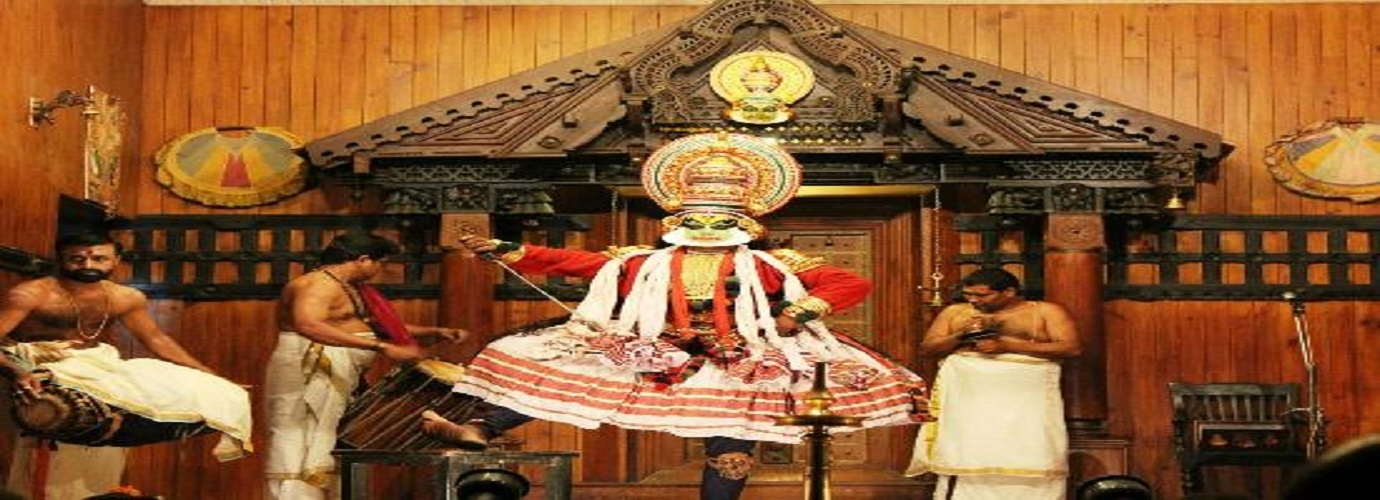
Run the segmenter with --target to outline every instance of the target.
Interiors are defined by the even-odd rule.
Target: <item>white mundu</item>
[[[268,366],[264,392],[268,410],[267,429],[269,445],[265,460],[265,471],[267,482],[267,499],[302,500],[332,498],[336,493],[336,463],[331,453],[336,444],[338,423],[345,411],[361,376],[376,356],[374,351],[328,346],[314,342],[295,332],[281,332]],[[372,338],[373,334],[366,331],[355,335]]]
[[[933,387],[931,406],[936,420],[921,427],[907,475],[917,475],[932,471],[940,475],[936,498],[1012,500],[1061,499],[1065,497],[1067,470],[1067,436],[1059,384],[1061,368],[1059,362],[1018,354],[983,355],[965,352],[948,356],[941,365]]]

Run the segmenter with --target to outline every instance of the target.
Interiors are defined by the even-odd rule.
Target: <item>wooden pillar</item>
[[[471,257],[466,251],[457,249],[457,238],[465,232],[471,231],[486,236],[490,233],[490,215],[486,214],[441,214],[440,246],[448,249],[441,259],[440,293],[438,308],[438,320],[441,325],[466,329],[475,334],[453,352],[446,355],[448,361],[468,362],[482,347],[485,341],[484,336],[495,331],[493,313],[495,276],[495,268],[493,264]]]
[[[1080,333],[1083,346],[1082,356],[1064,361],[1063,380],[1067,419],[1072,434],[1105,434],[1107,417],[1106,366],[1102,293],[1105,284],[1104,269],[1105,235],[1102,215],[1094,213],[1053,213],[1048,216],[1045,232],[1044,288],[1046,300],[1063,305],[1070,313]]]

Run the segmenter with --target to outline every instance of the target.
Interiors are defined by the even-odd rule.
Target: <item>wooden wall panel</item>
[[[952,51],[1223,132],[1240,149],[1225,163],[1219,181],[1204,186],[1190,209],[1216,213],[1370,213],[1377,209],[1344,201],[1304,198],[1278,187],[1261,165],[1262,148],[1278,137],[1308,123],[1335,116],[1363,116],[1376,113],[1371,82],[1377,73],[1374,55],[1364,48],[1378,35],[1367,24],[1345,22],[1377,16],[1371,4],[1330,5],[1018,6],[883,6],[829,5],[826,9],[856,23],[928,42]],[[149,7],[150,43],[145,55],[150,96],[145,105],[162,115],[147,121],[149,136],[140,147],[146,156],[168,139],[198,127],[255,121],[286,126],[310,139],[334,132],[611,41],[619,35],[668,23],[696,13],[695,6],[560,6],[477,6],[455,7],[397,6],[385,7]],[[166,213],[196,213],[203,208],[175,199],[141,175],[137,197],[160,200],[137,206]],[[270,212],[337,211],[354,209],[318,192],[258,210]]]
[[[0,82],[0,98],[12,104],[93,83],[127,99],[131,116],[123,196],[130,213],[344,213],[377,210],[377,199],[355,202],[342,189],[329,185],[268,206],[233,210],[208,208],[172,196],[153,181],[152,153],[173,137],[208,126],[281,125],[311,140],[695,14],[700,6],[141,7],[136,0],[82,2],[92,9],[63,9],[61,2],[18,0],[0,3],[0,57],[18,70]],[[1146,109],[1221,133],[1239,149],[1222,165],[1218,179],[1201,187],[1189,210],[1198,213],[1273,214],[1378,214],[1378,206],[1302,197],[1275,184],[1261,162],[1263,148],[1277,137],[1309,123],[1336,116],[1380,116],[1380,54],[1380,4],[1329,5],[1021,6],[927,5],[830,5],[823,8],[858,23]],[[1164,386],[1168,381],[1298,381],[1302,374],[1288,314],[1278,303],[1118,302],[1108,305],[1107,337],[1112,431],[1132,440],[1132,473],[1153,479],[1161,494],[1172,496],[1178,479],[1168,440],[1168,402]],[[56,126],[30,131],[17,116],[0,122],[0,174],[38,181],[0,184],[0,243],[45,254],[56,223],[51,215],[58,193],[80,194],[80,130],[75,112],[63,110]],[[1335,441],[1380,428],[1380,378],[1366,370],[1366,354],[1376,351],[1380,310],[1367,303],[1323,303],[1310,308]],[[200,332],[176,332],[191,350],[234,379],[259,386],[262,361],[272,342],[271,306],[261,301],[223,304],[160,304],[160,320],[202,327]],[[136,453],[130,480],[172,498],[258,498],[258,458],[223,465],[208,461],[205,445],[149,447]],[[534,445],[591,449],[589,435],[552,425],[533,425],[520,432]],[[495,324],[513,326],[561,312],[554,305],[518,303],[495,305]],[[436,317],[436,304],[406,304],[406,315],[419,323]],[[1251,479],[1228,470],[1217,484],[1243,489]],[[611,481],[624,464],[580,472]]]
[[[30,96],[48,101],[64,88],[84,94],[92,84],[123,100],[133,128],[127,129],[126,149],[121,162],[125,169],[132,169],[138,136],[143,18],[143,8],[137,0],[96,0],[85,2],[83,10],[66,9],[62,3],[39,0],[14,0],[0,3],[0,61],[4,61],[7,76],[0,80],[0,100],[7,111],[0,121],[0,177],[8,181],[0,184],[0,244],[47,256],[56,230],[55,212],[59,195],[83,196],[83,153],[84,125],[79,107],[60,109],[53,113],[56,123],[35,128],[28,127],[26,108]]]
[[[1354,19],[1380,19],[1380,6],[1354,5],[998,6],[825,6],[842,18],[1133,105],[1221,133],[1239,149],[1190,203],[1190,211],[1201,213],[1275,214],[1376,213],[1376,206],[1301,197],[1276,185],[1261,163],[1263,146],[1296,128],[1332,116],[1380,116],[1380,102],[1371,90],[1380,78],[1380,61],[1368,48],[1380,40],[1380,31]],[[699,6],[467,6],[362,8],[309,7],[148,8],[145,136],[139,147],[145,159],[165,140],[198,127],[221,125],[229,117],[287,126],[310,140],[697,13]],[[1109,304],[1108,357],[1112,391],[1111,429],[1134,442],[1132,472],[1153,477],[1162,492],[1172,492],[1178,483],[1168,443],[1166,381],[1293,380],[1300,376],[1288,321],[1273,303],[1163,303]],[[1365,325],[1377,314],[1366,304],[1330,304],[1318,308],[1319,356],[1328,383],[1353,389],[1327,403],[1339,438],[1377,429],[1380,403],[1363,396],[1379,382],[1362,372],[1358,353],[1374,336]],[[253,210],[264,213],[326,213],[368,210],[378,202],[355,203],[328,188]],[[144,175],[136,180],[140,211],[154,213],[195,213],[206,210],[170,196]],[[534,425],[519,432],[534,446],[558,445],[585,448],[589,435],[552,425]],[[560,312],[553,305],[496,304],[495,324],[513,326]],[[245,68],[235,88],[206,73],[229,67]],[[609,479],[619,470],[602,466],[596,476]],[[211,51],[206,42],[238,48]],[[1229,484],[1249,482],[1227,472]]]
[[[1224,76],[1227,71],[1226,64],[1223,58],[1224,48],[1222,41],[1222,20],[1220,12],[1197,12],[1192,17],[1193,31],[1183,43],[1191,45],[1196,49],[1197,65],[1185,70],[1193,73],[1175,85],[1194,88],[1197,92],[1197,99],[1193,102],[1179,103],[1180,98],[1176,97],[1176,105],[1188,106],[1197,113],[1183,115],[1184,121],[1227,135],[1225,124]],[[1215,183],[1200,188],[1197,193],[1196,208],[1204,213],[1222,213],[1226,212],[1225,189],[1225,176],[1219,172]],[[1224,172],[1228,170],[1225,166],[1219,171]]]
[[[1229,303],[1211,302],[1146,302],[1118,301],[1107,305],[1110,424],[1114,432],[1132,439],[1131,456],[1132,472],[1153,482],[1162,496],[1175,497],[1178,486],[1178,465],[1173,456],[1170,407],[1166,383],[1173,382],[1204,383],[1213,382],[1305,383],[1305,373],[1288,303],[1276,302]],[[1373,322],[1378,308],[1372,304],[1330,302],[1308,304],[1307,311],[1322,390],[1320,402],[1331,422],[1328,432],[1333,445],[1358,435],[1380,431],[1373,394],[1380,377],[1364,369],[1365,349],[1375,345],[1377,333]],[[1235,468],[1208,468],[1207,483],[1214,491],[1261,495],[1256,498],[1271,498],[1278,494],[1278,473],[1264,473],[1263,491],[1254,490],[1256,478]]]

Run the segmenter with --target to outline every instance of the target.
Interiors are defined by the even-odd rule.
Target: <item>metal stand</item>
[[[1319,395],[1317,369],[1312,350],[1311,339],[1308,328],[1304,303],[1294,293],[1285,293],[1284,297],[1292,307],[1294,324],[1307,379],[1306,386],[1307,407],[1291,409],[1290,414],[1303,414],[1307,420],[1308,436],[1305,444],[1307,457],[1311,460],[1316,458],[1319,451],[1326,447],[1326,419],[1318,401]]]
[[[831,499],[829,472],[831,459],[830,454],[831,436],[827,428],[837,426],[861,427],[862,417],[835,415],[828,408],[836,398],[826,389],[826,363],[817,361],[812,389],[802,398],[807,410],[802,414],[789,414],[777,417],[777,425],[805,426],[809,428],[805,437],[809,444],[809,467],[806,475],[805,500],[827,500]]]
[[[438,449],[405,451],[399,450],[337,450],[332,453],[340,460],[342,496],[345,500],[366,500],[370,494],[368,464],[379,464],[408,467],[430,466],[435,468],[431,499],[436,500],[459,500],[455,482],[465,473],[481,467],[504,467],[514,465],[535,465],[545,468],[545,500],[570,500],[572,496],[572,460],[580,454],[573,451],[520,452],[479,452]]]

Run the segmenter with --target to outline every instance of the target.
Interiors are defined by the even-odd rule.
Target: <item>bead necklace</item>
[[[74,312],[76,331],[81,338],[87,341],[92,341],[98,338],[107,326],[111,316],[111,295],[106,281],[100,282],[104,298],[105,306],[102,318],[98,324],[97,328],[88,333],[82,326],[82,320],[83,316],[81,308],[72,294],[60,285],[58,287],[68,301]]]
[[[349,299],[359,318],[372,326],[374,319],[368,309],[358,288],[354,285],[344,280],[323,267],[317,270],[341,286]]]

